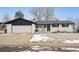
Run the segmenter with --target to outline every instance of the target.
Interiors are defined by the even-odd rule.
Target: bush
[[[35,30],[35,32],[38,32],[38,30]]]
[[[79,33],[79,30],[76,31]]]

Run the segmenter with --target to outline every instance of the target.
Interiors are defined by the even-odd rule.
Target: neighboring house
[[[34,33],[35,29],[35,23],[31,21],[21,18],[16,18],[18,19],[15,19],[11,21],[6,22],[5,25],[6,23],[6,29],[5,27],[6,33]]]
[[[9,21],[3,24],[6,24],[5,31],[6,29],[6,33],[35,33],[35,31],[40,32],[74,32],[74,23],[73,23],[69,21],[35,21],[37,22],[33,21],[33,22],[22,18],[19,18],[15,19],[11,21]]]
[[[4,27],[2,22],[0,22],[0,34],[4,33]]]
[[[49,32],[74,32],[74,23],[70,21],[36,21],[37,25],[36,26],[36,30],[42,32],[40,31]]]
[[[1,21],[0,24],[0,31],[4,30],[2,28],[3,23]]]

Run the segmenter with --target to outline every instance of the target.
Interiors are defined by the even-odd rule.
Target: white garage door
[[[23,26],[25,25],[21,26],[20,25],[18,26],[13,26],[12,28],[12,32],[15,33],[31,33],[32,31],[32,26],[31,25]]]

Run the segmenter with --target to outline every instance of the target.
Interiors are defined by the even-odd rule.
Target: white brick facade
[[[62,27],[61,23],[60,25],[59,23],[59,27],[53,27],[51,23],[50,25],[50,32],[59,32],[57,31],[62,32],[74,32],[74,25],[72,24],[67,24],[70,26],[66,27]],[[41,31],[45,32],[49,32],[47,30],[47,26],[46,24],[46,28],[38,28],[40,27],[37,28],[39,32]]]
[[[51,25],[51,32],[57,32],[55,31],[66,32],[74,32],[74,25],[73,24],[69,24],[69,26],[67,27],[62,27],[61,23],[59,26],[60,27],[52,27]]]

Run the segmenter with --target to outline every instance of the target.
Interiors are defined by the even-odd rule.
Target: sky
[[[71,19],[71,18],[74,19],[78,19],[79,17],[79,7],[57,7],[59,8],[55,8],[55,12],[54,12],[56,17],[60,19],[60,20],[64,20]]]
[[[56,18],[60,20],[66,20],[70,18],[77,19],[75,18],[79,18],[79,7],[54,7],[53,9],[55,10],[53,11]],[[32,15],[30,14],[32,7],[0,7],[0,20],[1,22],[4,14],[9,14],[10,17],[13,21],[15,14],[15,12],[20,11],[18,10],[22,11],[23,15],[24,13],[24,18],[29,20],[33,19]]]

